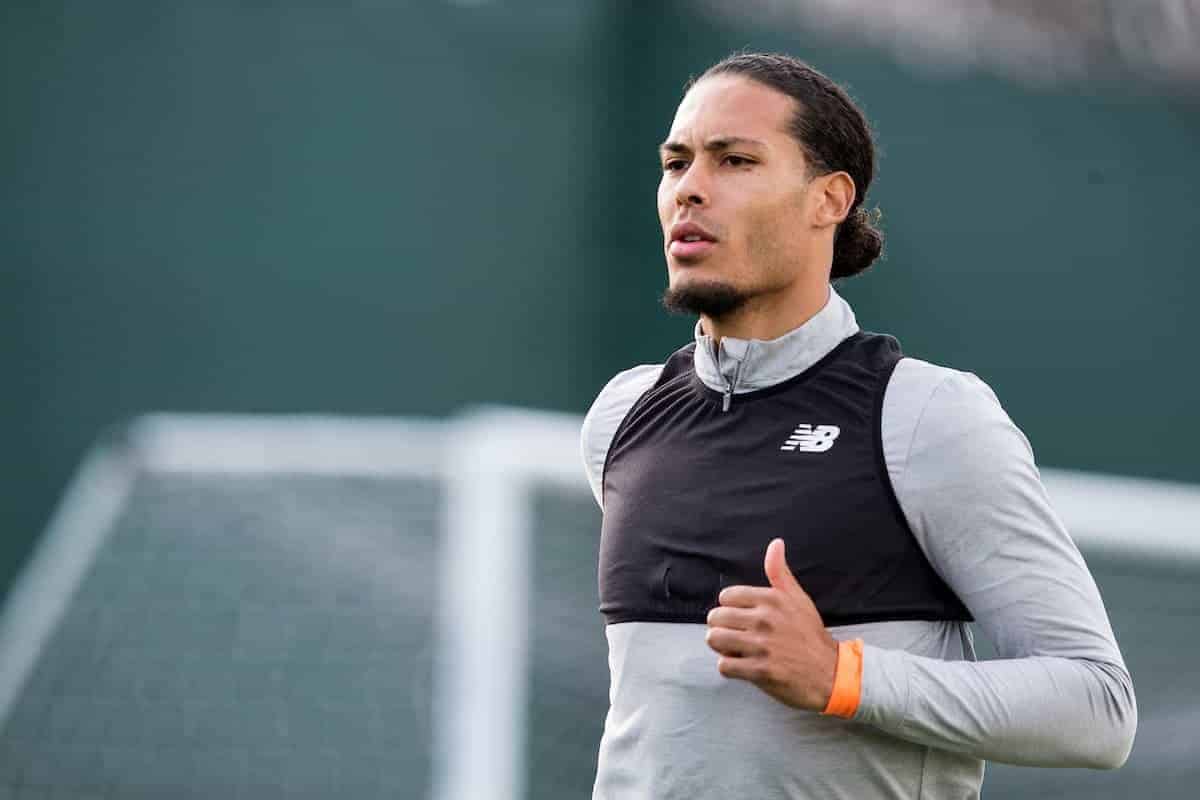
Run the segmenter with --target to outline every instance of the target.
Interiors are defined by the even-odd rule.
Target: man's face
[[[797,107],[791,97],[742,76],[717,75],[698,82],[679,104],[669,135],[660,150],[663,171],[657,199],[669,277],[668,306],[675,297],[675,307],[718,317],[751,298],[788,288],[800,272],[811,233],[806,223],[809,185],[803,151],[786,129]]]

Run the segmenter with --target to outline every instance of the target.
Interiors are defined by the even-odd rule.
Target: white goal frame
[[[525,730],[529,665],[530,540],[533,492],[539,485],[590,494],[580,459],[579,416],[508,408],[481,408],[444,421],[418,419],[227,415],[147,415],[132,422],[120,438],[95,446],[84,460],[0,613],[0,725],[5,721],[38,658],[102,546],[140,471],[244,475],[289,474],[428,478],[444,481],[434,696],[432,800],[517,800],[525,795]],[[1154,562],[1200,566],[1200,486],[1044,468],[1042,477],[1055,509],[1084,553]]]

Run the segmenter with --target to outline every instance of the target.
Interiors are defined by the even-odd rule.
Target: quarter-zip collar
[[[699,320],[695,328],[694,368],[701,381],[710,388],[725,395],[724,407],[728,409],[732,395],[762,389],[784,381],[806,370],[827,354],[842,341],[860,329],[850,305],[831,287],[826,305],[802,325],[775,339],[770,340],[722,338],[718,347],[711,336],[704,334]]]

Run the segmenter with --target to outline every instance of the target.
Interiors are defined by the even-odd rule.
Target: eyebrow
[[[709,139],[703,146],[706,151],[713,152],[728,149],[735,146],[744,145],[750,145],[762,147],[766,147],[766,143],[752,138],[737,136],[717,136]],[[691,152],[691,148],[681,142],[669,140],[662,143],[659,147],[660,154],[669,153],[685,154]]]

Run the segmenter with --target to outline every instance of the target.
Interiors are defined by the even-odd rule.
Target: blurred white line
[[[280,415],[154,414],[137,419],[130,432],[143,464],[153,471],[196,473],[341,475],[359,477],[419,476],[438,477],[443,460],[443,422],[434,420],[303,415]]]
[[[1162,481],[1105,475],[1075,471],[1044,469],[1042,475],[1051,503],[1082,550],[1168,562],[1200,563],[1200,486]]]
[[[136,466],[131,463],[127,449],[119,445],[98,445],[86,457],[27,563],[15,581],[0,617],[0,731],[39,656],[58,624],[103,542],[113,527],[136,478]]]

